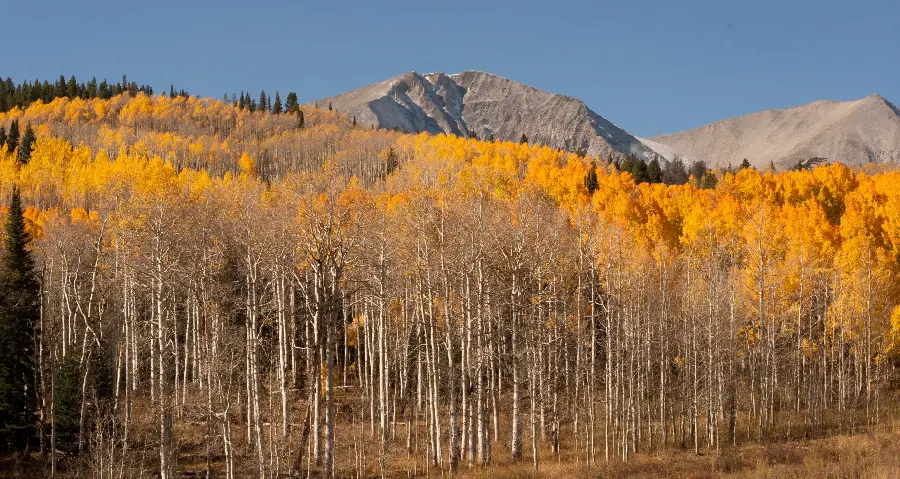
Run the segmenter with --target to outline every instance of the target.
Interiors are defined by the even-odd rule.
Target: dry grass
[[[463,460],[455,477],[466,479],[545,478],[594,478],[617,477],[642,478],[674,477],[681,478],[793,478],[820,477],[849,478],[900,478],[900,421],[894,421],[867,432],[856,427],[854,435],[845,427],[846,434],[823,438],[790,440],[782,439],[762,444],[748,443],[696,455],[692,450],[673,447],[636,454],[628,462],[614,461],[607,465],[602,458],[602,445],[598,463],[588,467],[573,452],[579,448],[574,443],[564,442],[562,457],[553,456],[547,448],[542,448],[539,471],[534,471],[528,443],[524,449],[525,457],[519,462],[511,462],[505,442],[494,442],[492,466],[485,468],[477,466],[470,468]],[[339,422],[336,435],[339,439],[336,452],[338,477],[381,477],[379,442],[370,435],[368,422],[357,421]],[[385,459],[385,477],[394,478],[418,477],[446,477],[448,473],[428,466],[425,456],[426,442],[423,430],[408,457],[405,446],[406,424],[398,423],[396,437],[390,442]],[[185,473],[202,471],[205,467],[205,421],[194,418],[176,423],[179,470]],[[134,425],[131,476],[151,477],[156,464],[154,423],[145,415],[139,415]],[[40,476],[38,458],[23,462],[9,456],[0,456],[0,478]],[[246,447],[243,429],[236,423],[233,428],[235,445],[240,456],[236,462],[238,477],[252,476],[254,461]],[[213,469],[221,473],[224,467],[220,443],[213,450]],[[76,471],[63,469],[61,476],[76,477]],[[319,469],[313,466],[311,473],[316,476]]]
[[[528,460],[515,464],[499,461],[489,468],[470,471],[464,469],[457,477],[493,479],[518,478],[605,478],[609,477],[646,478],[672,477],[677,478],[815,478],[900,478],[900,422],[894,422],[875,431],[813,440],[802,440],[761,445],[754,444],[725,448],[718,453],[696,455],[692,451],[672,448],[652,453],[638,454],[629,461],[591,467],[570,462],[561,463],[550,461],[542,464],[539,472],[535,473]]]

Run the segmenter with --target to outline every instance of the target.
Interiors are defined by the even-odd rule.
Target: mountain
[[[883,163],[900,163],[900,109],[879,95],[874,94],[860,100],[843,102],[823,100],[788,109],[770,110],[715,122],[696,129],[653,137],[644,141],[645,145],[668,158],[678,155],[687,161],[703,160],[712,166],[738,165],[745,157],[753,166],[762,167],[772,162],[778,169],[791,168],[801,161],[805,164],[822,159],[856,165],[872,162]]]
[[[340,95],[319,100],[315,103],[322,106],[330,103],[335,110],[355,117],[358,123],[369,126],[413,132],[447,133],[462,136],[476,135],[484,140],[493,136],[497,140],[518,141],[524,133],[530,142],[573,151],[583,150],[590,155],[610,156],[631,153],[646,159],[657,157],[656,153],[635,137],[588,108],[583,102],[570,97],[550,93],[485,72],[465,71],[457,74],[432,73],[424,75],[412,72]]]

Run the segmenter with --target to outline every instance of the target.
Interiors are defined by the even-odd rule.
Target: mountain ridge
[[[422,74],[413,71],[342,94],[317,100],[316,104],[330,103],[334,109],[355,117],[363,125],[414,132],[444,133],[517,142],[523,133],[531,143],[543,144],[556,148],[602,156],[617,156],[632,153],[646,160],[660,156],[637,138],[591,109],[581,101],[569,96],[548,92],[486,72],[468,70],[453,74],[437,72]]]
[[[689,161],[703,160],[712,166],[736,165],[745,158],[754,166],[761,167],[771,163],[781,170],[815,158],[822,158],[851,165],[870,163],[900,163],[900,108],[879,94],[873,93],[861,99],[848,101],[819,100],[793,107],[765,110],[718,121],[685,131],[655,136],[643,141],[648,145],[663,145],[655,149],[668,158],[677,155]]]
[[[645,160],[681,158],[687,162],[704,161],[710,166],[735,166],[746,158],[753,166],[762,167],[772,164],[781,170],[820,159],[855,165],[866,163],[900,163],[900,108],[879,94],[873,93],[859,100],[843,101],[823,99],[792,107],[766,110],[712,122],[694,129],[645,138],[636,137],[591,109],[579,99],[562,94],[549,92],[484,71],[467,70],[451,74],[441,72],[421,73],[412,71],[341,94],[317,100],[316,104],[328,104],[363,125],[412,132],[442,133],[517,142],[524,133],[529,142],[606,158],[633,154]]]

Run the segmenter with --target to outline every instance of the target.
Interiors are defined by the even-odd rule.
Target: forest
[[[76,83],[71,95],[53,88],[0,109],[0,224],[6,224],[0,290],[0,439],[0,475],[62,477],[424,477],[508,470],[537,475],[568,464],[589,476],[672,450],[710,458],[716,472],[741,472],[723,460],[736,448],[834,437],[895,424],[900,403],[900,171],[880,164],[853,168],[836,163],[788,171],[648,165],[634,158],[594,158],[537,145],[364,128],[338,111],[279,100],[220,100],[120,86],[103,94],[80,94]]]

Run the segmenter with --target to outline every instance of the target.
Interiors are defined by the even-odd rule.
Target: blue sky
[[[696,127],[713,121],[765,109],[792,106],[820,99],[851,100],[876,92],[900,103],[900,3],[893,1],[782,0],[720,1],[467,1],[254,1],[60,2],[54,0],[34,3],[18,1],[2,6],[5,44],[0,75],[18,80],[75,75],[82,81],[94,76],[117,81],[126,72],[130,79],[167,91],[170,82],[195,94],[218,97],[239,90],[296,91],[302,102],[328,96],[410,71],[451,73],[471,69],[487,71],[547,90],[580,98],[590,107],[635,135],[648,136]]]

